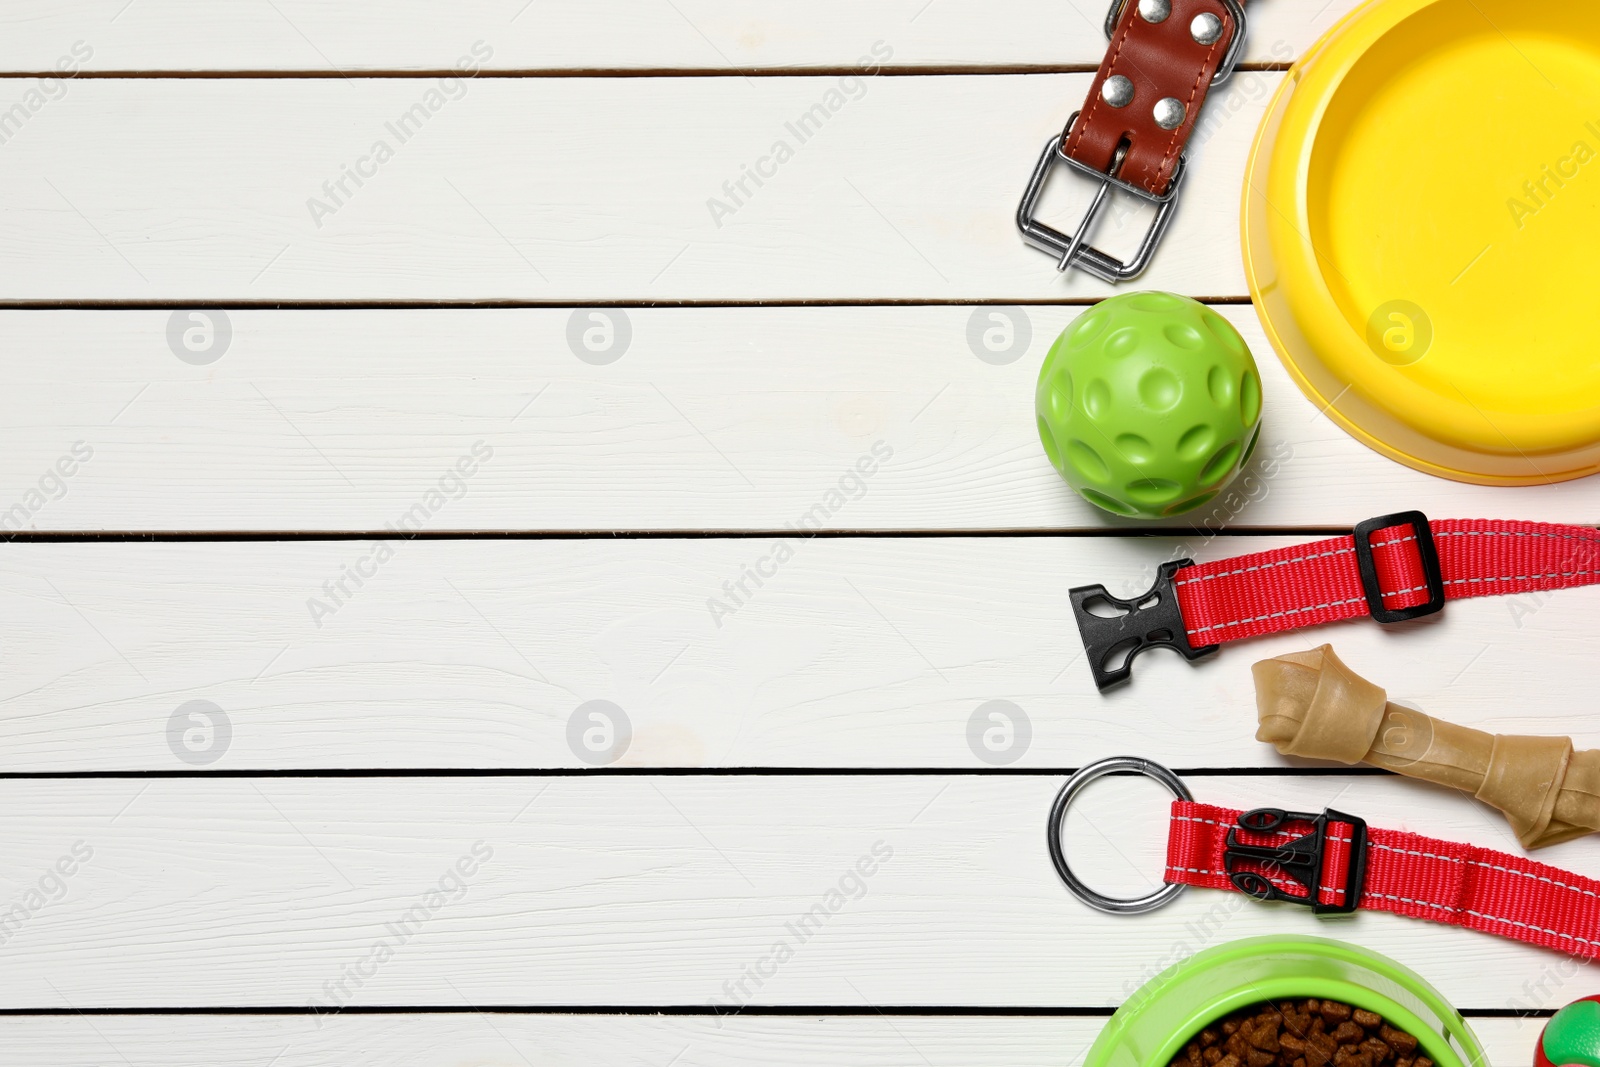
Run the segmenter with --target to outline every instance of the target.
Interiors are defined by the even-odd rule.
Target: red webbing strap
[[[1369,827],[1366,883],[1357,906],[1481,930],[1589,959],[1600,958],[1600,882],[1507,853],[1400,832]],[[1174,801],[1165,881],[1208,888],[1235,889],[1224,868],[1224,849],[1230,828],[1244,844],[1277,845],[1301,835],[1305,829],[1259,833],[1236,827],[1239,811],[1200,803]],[[1350,860],[1350,826],[1335,822],[1330,824],[1318,894],[1322,903],[1341,904]],[[1272,872],[1271,865],[1250,865],[1243,866],[1262,874],[1287,893],[1305,895],[1299,883]]]
[[[1174,586],[1190,643],[1197,647],[1371,614],[1357,568],[1354,537],[1346,536],[1181,568],[1175,573]],[[1442,520],[1429,523],[1436,546],[1447,599],[1579,586],[1600,582],[1600,531],[1587,527],[1503,520]],[[1396,610],[1424,603],[1428,597],[1414,529],[1403,525],[1377,530],[1369,540],[1385,607]]]

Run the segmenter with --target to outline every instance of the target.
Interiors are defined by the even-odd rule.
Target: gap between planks
[[[610,78],[714,78],[831,77],[861,76],[861,67],[852,65],[766,67],[534,68],[483,71],[471,76],[479,80],[508,79]],[[306,79],[335,80],[424,79],[462,76],[460,71],[452,68],[353,71],[243,69],[231,70],[116,70],[82,71],[70,76],[76,80],[261,80]],[[918,66],[879,67],[873,77],[1009,76],[1047,74],[1091,74],[1097,72],[1098,64],[1071,63],[1067,64],[949,64]],[[1240,62],[1235,72],[1286,72],[1291,65],[1286,62]],[[0,74],[4,78],[58,78],[58,71],[23,71]]]
[[[455,1014],[580,1015],[724,1017],[729,1016],[770,1017],[817,1016],[1107,1018],[1116,1010],[1105,1006],[1084,1006],[897,1005],[886,1008],[860,1004],[750,1005],[733,1012],[712,1006],[691,1004],[636,1005],[509,1005],[346,1005],[334,1013],[311,1007],[286,1005],[266,1006],[0,1008],[0,1017],[119,1016],[285,1016],[321,1014],[354,1015],[451,1015]],[[1485,1019],[1550,1018],[1556,1008],[1511,1009],[1458,1009],[1463,1017]]]
[[[1107,298],[1109,294],[1076,297],[1012,299],[1008,298],[921,298],[753,299],[735,300],[709,299],[576,301],[567,299],[545,301],[500,299],[478,300],[206,300],[190,301],[178,299],[148,300],[89,299],[85,300],[0,300],[0,311],[272,310],[276,311],[527,310],[550,308],[598,309],[609,308],[636,310],[654,309],[803,308],[890,307],[1046,306],[1089,307]],[[1240,306],[1253,304],[1250,296],[1201,295],[1189,297],[1205,305]]]
[[[1078,771],[1077,767],[913,767],[849,768],[801,766],[666,766],[645,766],[492,768],[456,767],[407,768],[350,768],[127,769],[88,771],[26,771],[0,772],[0,781],[37,780],[183,779],[187,778],[296,779],[648,777],[767,777],[1006,776],[1067,777]],[[1393,777],[1397,773],[1383,768],[1329,764],[1313,766],[1217,767],[1170,767],[1178,777]],[[1117,772],[1106,777],[1136,777],[1130,772]]]
[[[0,534],[0,543],[186,543],[368,541],[394,536],[387,530],[226,531],[16,531]],[[648,530],[453,530],[421,531],[408,535],[405,540],[442,541],[471,540],[566,541],[611,540],[755,540],[795,536],[792,531],[781,529],[728,529],[709,530],[683,529]],[[926,530],[886,529],[824,529],[808,534],[806,539],[926,539],[993,538],[1187,537],[1205,534],[1198,527],[1109,526],[1102,528],[961,528]],[[1278,536],[1333,536],[1351,533],[1350,526],[1265,526],[1229,528],[1229,536],[1269,537]]]

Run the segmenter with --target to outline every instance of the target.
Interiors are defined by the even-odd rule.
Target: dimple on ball
[[[1249,459],[1258,438],[1262,398],[1260,378],[1253,357],[1239,333],[1220,314],[1196,301],[1167,292],[1126,293],[1104,300],[1076,319],[1053,344],[1041,368],[1036,395],[1038,429],[1045,452],[1061,476],[1091,503],[1118,515],[1148,518],[1172,516],[1202,506],[1223,490]]]
[[[1600,1067],[1600,996],[1591,996],[1573,1002],[1558,1010],[1545,1026],[1535,1049],[1534,1067]]]

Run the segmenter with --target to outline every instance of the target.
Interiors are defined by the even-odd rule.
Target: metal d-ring
[[[1081,768],[1068,779],[1056,797],[1051,809],[1047,825],[1047,841],[1051,858],[1057,873],[1071,892],[1086,904],[1101,911],[1117,914],[1136,914],[1151,911],[1168,903],[1187,887],[1181,884],[1169,883],[1142,897],[1128,899],[1108,897],[1091,889],[1076,876],[1068,864],[1062,843],[1065,816],[1072,801],[1090,783],[1109,774],[1132,773],[1148,777],[1164,785],[1179,799],[1192,802],[1193,796],[1181,779],[1164,766],[1142,758],[1123,756],[1104,759]]]

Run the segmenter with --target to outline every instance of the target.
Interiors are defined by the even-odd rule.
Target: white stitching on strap
[[[1562,889],[1566,889],[1600,901],[1600,893],[1595,893],[1594,889],[1588,889],[1576,886],[1525,870],[1518,870],[1513,867],[1504,867],[1500,864],[1487,864],[1480,859],[1469,859],[1459,856],[1439,856],[1433,853],[1425,853],[1412,848],[1397,848],[1393,845],[1379,845],[1378,841],[1367,841],[1371,848],[1380,848],[1389,853],[1399,853],[1403,856],[1420,856],[1424,859],[1436,859],[1454,864],[1465,864],[1471,867],[1482,867],[1486,870],[1498,870],[1503,873],[1542,882]]]
[[[1367,598],[1363,597],[1348,598],[1307,607],[1294,608],[1253,617],[1186,630],[1188,635],[1195,635],[1209,631],[1234,627],[1256,622],[1348,604],[1364,602]],[[1584,569],[1568,572],[1553,572],[1544,574],[1499,576],[1452,579],[1442,581],[1443,585],[1501,582],[1573,577],[1583,575],[1594,575],[1596,571]],[[1382,591],[1380,597],[1386,598],[1429,589],[1425,584],[1392,591]]]
[[[1229,571],[1207,574],[1192,578],[1175,581],[1174,585],[1178,586],[1265,570],[1278,566],[1353,553],[1353,546],[1339,549],[1253,565]]]
[[[1469,862],[1477,866],[1517,875],[1558,887],[1568,889],[1585,896],[1596,899],[1600,899],[1600,895],[1593,891],[1544,876],[1474,860]]]
[[[1373,892],[1364,894],[1402,903],[1427,907],[1453,914],[1457,909],[1432,902],[1392,894],[1378,893]]]
[[[1166,870],[1171,872],[1190,873],[1231,878],[1228,872],[1204,868],[1180,867],[1168,863]],[[1340,896],[1344,894],[1344,889],[1326,886],[1321,886],[1318,892],[1324,892]],[[1271,882],[1271,878],[1266,879]]]
[[[1466,857],[1449,856],[1369,841],[1369,847],[1394,853],[1500,872],[1519,876],[1571,891],[1595,899],[1600,899],[1600,893],[1542,875]],[[1460,908],[1425,900],[1365,890],[1362,895],[1433,909],[1452,914],[1461,912],[1479,918],[1595,946],[1600,942],[1564,932],[1467,908]],[[1228,877],[1228,872],[1202,868],[1186,868],[1168,864],[1166,870],[1175,872]],[[1221,821],[1175,814],[1173,819],[1221,827]],[[1339,896],[1345,894],[1342,887],[1321,886],[1320,891]],[[1275,830],[1271,831],[1252,831],[1263,835],[1287,833],[1292,835],[1292,831]],[[1353,842],[1349,838],[1329,837],[1329,841],[1348,844]]]
[[[1486,582],[1529,580],[1534,580],[1546,578],[1570,577],[1596,573],[1591,570],[1584,569],[1567,572],[1551,572],[1542,574],[1463,578],[1446,580],[1442,583],[1446,585]]]
[[[1318,610],[1348,604],[1365,602],[1365,596],[1327,602],[1312,606],[1289,609],[1245,619],[1215,624],[1209,626],[1185,630],[1188,634],[1193,635],[1215,630],[1239,626],[1254,622]]]
[[[1207,574],[1192,578],[1175,581],[1173,585],[1178,586],[1265,570],[1277,566],[1354,553],[1354,545],[1347,547],[1244,567],[1229,571]],[[1371,547],[1375,549],[1409,542],[1417,540],[1415,533],[1386,541],[1372,542]]]
[[[1528,923],[1507,919],[1484,913],[1466,909],[1467,914],[1492,921],[1503,923],[1583,943],[1592,946],[1600,943],[1578,936]]]
[[[1596,531],[1594,536],[1532,531],[1496,531],[1462,530],[1440,531],[1433,531],[1435,538],[1454,536],[1494,536],[1539,538],[1580,541],[1600,546],[1600,531]]]
[[[1553,539],[1584,542],[1600,549],[1600,530],[1593,536],[1564,533],[1528,531],[1432,530],[1434,538],[1457,536],[1492,536]],[[1178,586],[1265,570],[1281,565],[1349,554],[1356,550],[1352,547],[1300,556],[1177,581],[1173,585]],[[1187,630],[1189,636],[1248,624],[1363,601],[1363,597],[1298,608]],[[1600,573],[1594,570],[1584,569],[1566,572],[1446,580],[1443,585],[1472,584],[1566,578]],[[1412,534],[1390,540],[1372,543],[1373,549],[1417,540],[1416,534]],[[1382,592],[1382,598],[1428,589],[1424,585],[1391,592]]]
[[[1504,918],[1471,909],[1462,909],[1467,914],[1490,921],[1510,925],[1583,943],[1592,946],[1600,943],[1583,937],[1529,923]],[[1362,896],[1370,896],[1405,904],[1429,908],[1451,914],[1459,910],[1449,906],[1414,898],[1385,893],[1367,892]],[[1226,876],[1225,872],[1199,868],[1185,868],[1168,865],[1167,870],[1176,872],[1218,876]],[[1320,891],[1342,896],[1343,889],[1323,886]]]

